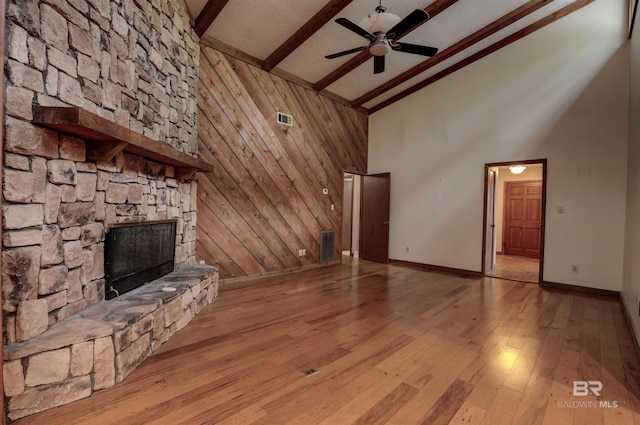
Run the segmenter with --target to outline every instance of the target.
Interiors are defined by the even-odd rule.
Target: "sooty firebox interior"
[[[127,292],[173,271],[174,266],[176,231],[176,220],[163,220],[138,223],[130,223],[110,225],[105,242],[105,299],[110,299]]]

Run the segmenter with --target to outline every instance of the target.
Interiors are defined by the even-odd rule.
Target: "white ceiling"
[[[373,60],[370,56],[366,61],[325,87],[318,87],[317,83],[354,58],[358,53],[328,60],[325,55],[369,44],[367,40],[334,22],[337,17],[346,17],[357,24],[377,7],[380,0],[352,0],[306,40],[300,40],[298,47],[276,65],[272,72],[292,75],[307,82],[319,90],[325,90],[350,103],[373,90],[428,60],[437,64],[405,81],[394,81],[394,86],[364,103],[356,102],[352,105],[368,108],[380,107],[381,103],[407,90],[440,72],[448,69],[463,60],[531,25],[538,26],[537,22],[566,7],[573,7],[588,3],[580,0],[404,0],[383,0],[382,4],[391,12],[403,18],[415,9],[436,10],[432,18],[402,38],[402,42],[438,47],[439,51],[433,58],[393,51],[386,55],[386,71],[380,74],[373,74]],[[185,0],[196,25],[202,11],[216,3],[225,5],[201,37],[202,43],[211,45],[236,55],[241,51],[243,57],[250,56],[253,63],[261,64],[284,43],[328,4],[345,3],[344,0],[228,0]],[[536,10],[520,19],[510,17],[500,30],[483,39],[476,39],[473,44],[441,62],[438,56],[448,48],[479,31],[491,26],[510,13],[531,6]],[[450,5],[440,12],[442,4]]]

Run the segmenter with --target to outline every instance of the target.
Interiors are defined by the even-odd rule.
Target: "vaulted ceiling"
[[[382,4],[390,12],[404,18],[417,9],[425,10],[430,18],[398,38],[400,42],[437,47],[438,53],[431,57],[392,50],[385,55],[386,65],[384,72],[373,74],[373,55],[367,49],[333,59],[325,59],[326,55],[368,45],[368,40],[334,21],[338,18],[346,18],[357,24],[370,14],[374,14],[381,0],[186,0],[196,31],[201,38],[201,43],[249,62],[263,69],[316,90],[352,106],[374,112],[484,57],[589,4],[595,0],[382,0]]]

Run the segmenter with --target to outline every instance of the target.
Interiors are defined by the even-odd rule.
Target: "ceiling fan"
[[[385,55],[392,50],[431,57],[437,53],[437,48],[395,41],[417,26],[429,19],[428,13],[420,9],[415,10],[403,19],[392,13],[387,13],[385,7],[381,4],[375,8],[375,13],[370,14],[358,25],[346,18],[337,18],[335,22],[370,41],[369,45],[355,48],[325,56],[328,60],[368,49],[374,57],[374,74],[383,73],[385,68]]]

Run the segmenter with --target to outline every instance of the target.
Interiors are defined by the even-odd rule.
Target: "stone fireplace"
[[[195,234],[197,215],[197,171],[211,171],[210,166],[197,158],[197,79],[200,46],[182,0],[44,0],[8,0],[6,13],[7,53],[5,68],[5,137],[3,149],[3,238],[2,261],[3,359],[5,406],[9,421],[85,397],[120,382],[144,359],[217,297],[217,273],[214,268],[195,264]],[[111,225],[172,219],[175,223],[174,272],[120,296],[120,300],[105,300],[105,237]],[[174,286],[175,292],[162,292],[164,286]]]
[[[5,168],[3,253],[4,382],[8,418],[12,420],[89,396],[92,392],[118,384],[142,361],[217,297],[217,272],[213,267],[195,264],[196,195],[197,183],[193,178],[195,170],[207,171],[209,166],[194,159],[182,158],[177,151],[165,160],[176,165],[162,163],[164,153],[144,151],[155,143],[85,111],[72,109],[79,117],[61,124],[60,116],[67,116],[69,108],[36,108],[28,134],[10,127],[5,148]],[[106,300],[108,273],[122,272],[129,275],[129,270],[112,263],[123,257],[105,252],[109,237],[155,225],[165,225],[162,246],[154,247],[142,243],[137,249],[169,252],[171,273],[145,284],[112,300]],[[115,128],[116,140],[101,141],[100,146],[110,145],[108,156],[96,146],[96,139],[107,131],[103,127]],[[17,144],[34,133],[39,134],[37,145],[27,154]],[[152,261],[137,261],[145,255],[126,250],[125,256],[140,256],[133,263],[141,262],[167,273],[165,257],[158,265]],[[118,139],[123,133],[129,137],[129,143]],[[48,157],[47,152],[57,152],[56,157]],[[46,111],[55,113],[48,119]],[[156,157],[152,160],[140,154]]]

